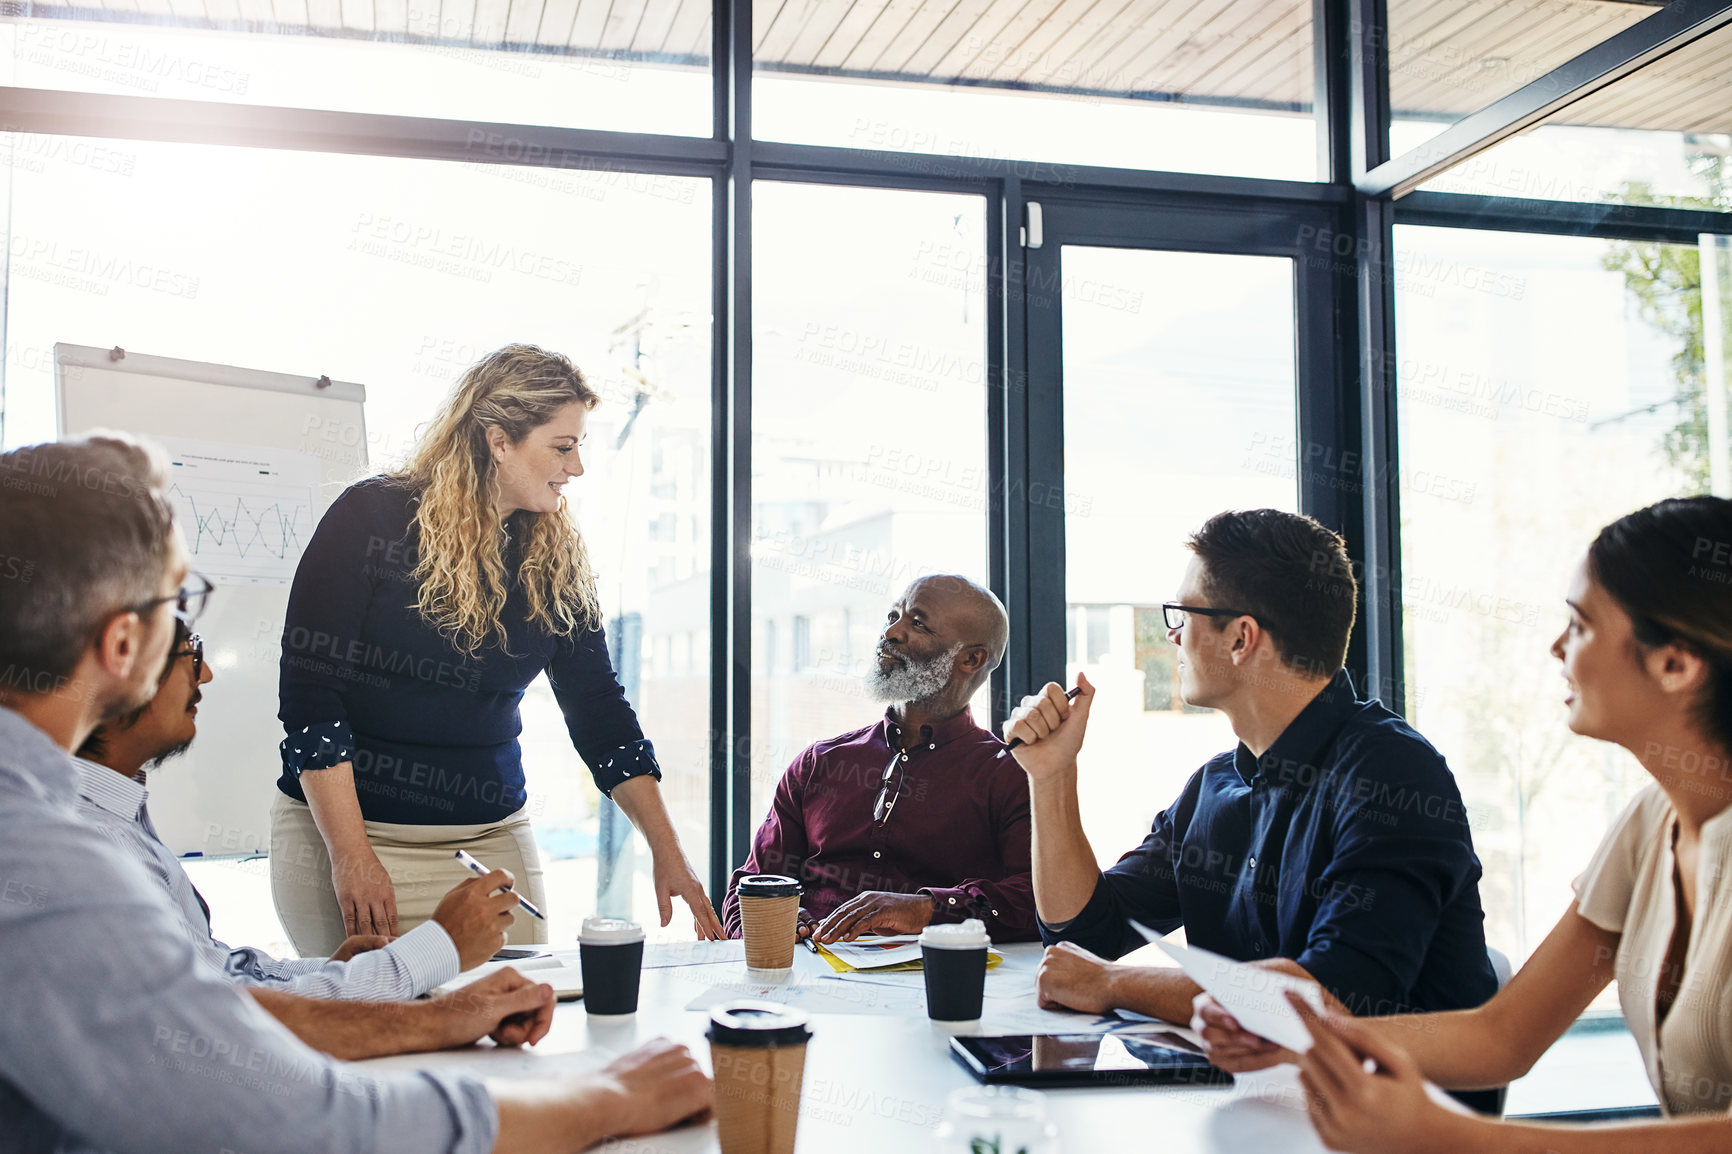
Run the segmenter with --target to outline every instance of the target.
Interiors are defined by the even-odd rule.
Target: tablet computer
[[[1212,1065],[1195,1045],[1172,1031],[1138,1031],[1118,1033],[985,1036],[958,1036],[950,1039],[951,1054],[982,1083],[1004,1083],[1029,1086],[1168,1085],[1231,1085],[1232,1075]]]

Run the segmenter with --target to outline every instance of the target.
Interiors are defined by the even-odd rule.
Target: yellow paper
[[[920,960],[862,970],[839,958],[820,942],[814,942],[817,951],[836,973],[882,973],[921,972],[923,968]],[[1002,956],[989,949],[986,967],[990,968],[1002,962]]]

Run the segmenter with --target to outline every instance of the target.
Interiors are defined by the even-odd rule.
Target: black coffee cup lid
[[[803,890],[801,885],[795,878],[779,875],[751,875],[741,879],[737,887],[737,894],[741,897],[777,898],[802,895]]]
[[[783,1004],[756,1000],[738,1000],[715,1007],[711,1012],[711,1026],[706,1036],[716,1043],[740,1047],[768,1047],[804,1044],[812,1036],[805,1015]]]

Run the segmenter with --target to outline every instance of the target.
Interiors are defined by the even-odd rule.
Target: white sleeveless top
[[[1695,908],[1682,982],[1662,1028],[1656,1031],[1658,977],[1667,956],[1676,922],[1672,841],[1675,812],[1658,784],[1650,784],[1637,795],[1602,841],[1586,871],[1573,882],[1580,914],[1598,927],[1621,935],[1615,966],[1621,1006],[1664,1112],[1673,1115],[1725,1112],[1732,1101],[1732,877],[1732,808],[1715,815],[1702,829]]]

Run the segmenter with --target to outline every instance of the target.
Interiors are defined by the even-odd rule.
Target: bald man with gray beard
[[[888,703],[883,718],[867,727],[815,743],[796,757],[783,776],[747,860],[733,875],[723,907],[723,923],[732,937],[742,934],[736,887],[741,877],[763,873],[796,876],[804,885],[799,932],[823,942],[849,941],[861,935],[913,933],[927,925],[980,917],[995,942],[1038,939],[1032,892],[1029,797],[1026,779],[995,737],[974,722],[968,703],[1004,658],[1009,620],[995,595],[966,577],[944,574],[915,580],[890,609],[865,686],[872,699]]]

